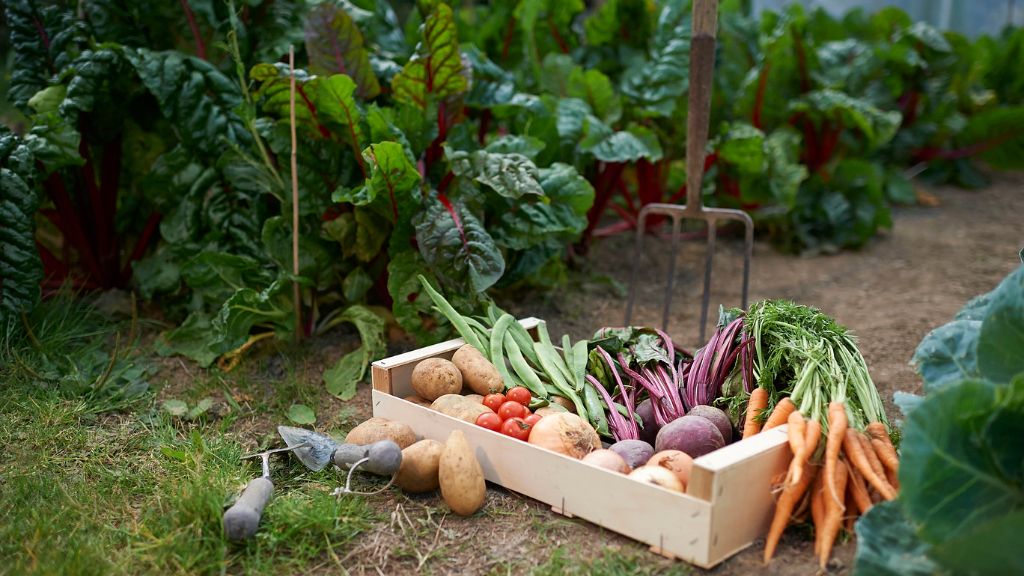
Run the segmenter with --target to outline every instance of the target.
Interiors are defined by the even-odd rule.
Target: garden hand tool
[[[278,426],[279,433],[289,447],[294,447],[294,453],[301,463],[311,470],[318,471],[330,463],[349,471],[344,492],[348,493],[352,474],[361,465],[363,470],[382,476],[393,476],[397,473],[402,461],[402,452],[398,444],[390,440],[384,440],[368,445],[360,445],[339,443],[328,436],[304,429],[287,426]]]
[[[223,520],[225,533],[230,540],[237,541],[248,539],[255,534],[263,511],[273,493],[273,484],[270,479],[269,462],[269,456],[274,453],[300,449],[303,445],[289,446],[285,448],[274,449],[242,456],[242,460],[260,456],[262,464],[262,476],[253,479],[246,486],[242,494],[233,505],[224,513]]]
[[[629,326],[636,296],[639,264],[642,252],[646,218],[652,214],[672,218],[671,255],[663,311],[662,329],[667,331],[682,220],[704,220],[707,224],[708,243],[706,248],[705,267],[700,324],[700,342],[704,343],[710,296],[712,267],[716,240],[717,221],[722,220],[740,221],[745,227],[745,239],[742,296],[742,308],[746,309],[748,301],[749,273],[753,247],[753,222],[749,214],[742,210],[704,207],[702,199],[702,183],[710,114],[710,103],[712,91],[717,19],[717,0],[694,0],[693,5],[686,151],[687,203],[683,206],[659,203],[648,204],[639,212],[635,250],[625,322]]]

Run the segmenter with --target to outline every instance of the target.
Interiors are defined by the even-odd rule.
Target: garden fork
[[[646,218],[651,215],[662,215],[672,219],[671,254],[663,312],[662,330],[667,330],[671,305],[682,220],[704,220],[707,224],[708,243],[706,248],[705,269],[700,322],[700,342],[704,343],[710,296],[712,268],[719,220],[742,222],[745,227],[745,238],[742,301],[742,308],[746,309],[748,301],[749,274],[753,248],[753,222],[749,214],[742,210],[704,207],[702,199],[702,179],[709,125],[715,51],[715,38],[717,23],[717,0],[694,0],[693,7],[686,151],[687,201],[685,205],[655,203],[646,205],[639,213],[638,217],[635,249],[625,321],[627,327],[631,320],[644,238]]]

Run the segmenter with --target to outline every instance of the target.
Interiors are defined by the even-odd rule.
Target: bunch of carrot
[[[863,432],[850,427],[846,403],[834,401],[828,404],[827,433],[823,450],[818,450],[823,431],[822,423],[815,419],[806,419],[787,398],[780,401],[762,427],[757,420],[767,401],[767,392],[761,393],[756,388],[750,397],[744,429],[744,437],[785,423],[793,458],[780,488],[775,514],[766,539],[764,562],[769,563],[787,524],[805,520],[808,508],[815,528],[815,550],[823,569],[828,562],[835,540],[845,519],[847,530],[851,530],[855,520],[876,502],[895,499],[898,488],[898,457],[885,424],[878,421],[867,424]]]

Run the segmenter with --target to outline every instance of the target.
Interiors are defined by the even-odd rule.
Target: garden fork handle
[[[693,5],[688,106],[686,154],[687,189],[687,212],[691,214],[702,212],[703,208],[701,191],[705,157],[705,149],[708,137],[715,51],[715,39],[717,24],[718,0],[694,0]]]

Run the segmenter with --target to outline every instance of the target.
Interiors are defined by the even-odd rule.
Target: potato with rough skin
[[[442,497],[454,513],[461,516],[469,516],[481,508],[486,498],[486,485],[483,471],[462,431],[456,430],[449,435],[439,462],[439,481]]]
[[[484,396],[495,393],[502,393],[505,388],[505,384],[497,368],[472,345],[466,344],[459,348],[452,357],[452,361],[462,374],[464,383],[475,393]]]
[[[410,493],[424,493],[436,490],[439,486],[439,464],[445,445],[438,441],[431,439],[425,439],[415,443],[402,451],[402,459],[401,466],[395,478],[395,484],[404,491]]]
[[[475,423],[480,414],[487,413],[494,413],[491,409],[484,405],[466,397],[456,394],[447,394],[438,398],[430,405],[431,409],[435,410],[449,416],[471,423]]]
[[[485,397],[479,394],[467,394],[463,396],[465,397],[465,398],[473,401],[482,404]]]
[[[443,395],[460,393],[463,385],[463,375],[455,364],[443,358],[428,358],[416,364],[411,375],[411,384],[416,394],[428,401],[432,401]]]
[[[383,440],[393,440],[400,448],[404,449],[416,442],[416,436],[411,427],[404,423],[392,421],[378,417],[372,417],[352,429],[345,438],[345,443],[359,445],[368,445]]]

